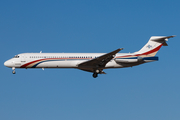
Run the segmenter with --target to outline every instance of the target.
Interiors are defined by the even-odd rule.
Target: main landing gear
[[[98,77],[98,73],[93,73],[93,77],[95,78]]]
[[[94,78],[98,77],[99,72],[100,74],[100,69],[99,71],[98,69],[94,71],[93,76]]]
[[[12,67],[12,71],[13,69],[12,73],[15,74],[16,72],[15,71],[15,67]]]

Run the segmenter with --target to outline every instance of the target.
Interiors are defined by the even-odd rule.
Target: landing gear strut
[[[95,78],[99,76],[98,75],[101,71],[97,69],[96,69],[93,74],[94,79]]]
[[[12,73],[15,74],[16,72],[15,71],[15,67],[12,67],[12,71],[13,69]]]

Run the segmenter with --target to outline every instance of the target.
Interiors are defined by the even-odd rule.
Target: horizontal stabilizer
[[[134,53],[142,56],[140,57],[150,57],[155,56],[157,52],[158,52],[162,45],[163,46],[167,46],[169,45],[165,42],[167,42],[169,38],[175,37],[175,35],[171,35],[173,36],[152,36],[149,40],[147,44],[141,49],[137,52]]]
[[[172,38],[176,36],[174,35],[172,36],[163,37],[159,36],[153,36],[149,39],[152,41],[158,42],[163,44],[163,46],[167,46],[169,45],[165,42],[168,41],[169,38]]]

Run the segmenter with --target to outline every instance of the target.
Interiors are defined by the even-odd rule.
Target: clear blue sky
[[[180,120],[180,69],[179,59],[180,61],[179,48],[180,42],[179,38],[180,34],[180,0],[131,0],[127,1],[113,0],[53,0],[49,1],[45,0],[15,0],[0,0],[0,52],[1,56],[0,63],[0,119],[3,120],[121,120]],[[41,51],[46,52],[89,52],[110,52],[118,48],[126,48],[121,52],[133,52],[139,50],[148,40],[152,36],[157,35],[165,36],[172,35],[178,35],[174,38],[168,40],[169,47],[163,47],[158,53],[159,61],[141,65],[132,68],[114,69],[105,70],[106,75],[101,75],[96,79],[92,78],[92,74],[82,71],[74,69],[45,69],[44,71],[40,69],[16,69],[17,74],[13,75],[11,69],[4,66],[4,62],[17,54],[27,52],[37,52]]]

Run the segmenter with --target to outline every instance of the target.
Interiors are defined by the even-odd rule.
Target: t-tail
[[[143,48],[136,52],[134,53],[138,56],[143,57],[152,57],[156,55],[159,50],[162,46],[168,46],[167,42],[169,38],[175,37],[174,35],[172,36],[152,36],[147,43]]]
[[[132,62],[133,66],[136,62],[137,65],[143,63],[155,61],[159,60],[157,59],[159,58],[155,56],[159,50],[162,46],[167,46],[169,45],[165,42],[167,42],[169,38],[176,37],[174,36],[152,36],[144,47],[138,51],[126,56],[117,56],[115,60],[118,63],[131,64]]]

